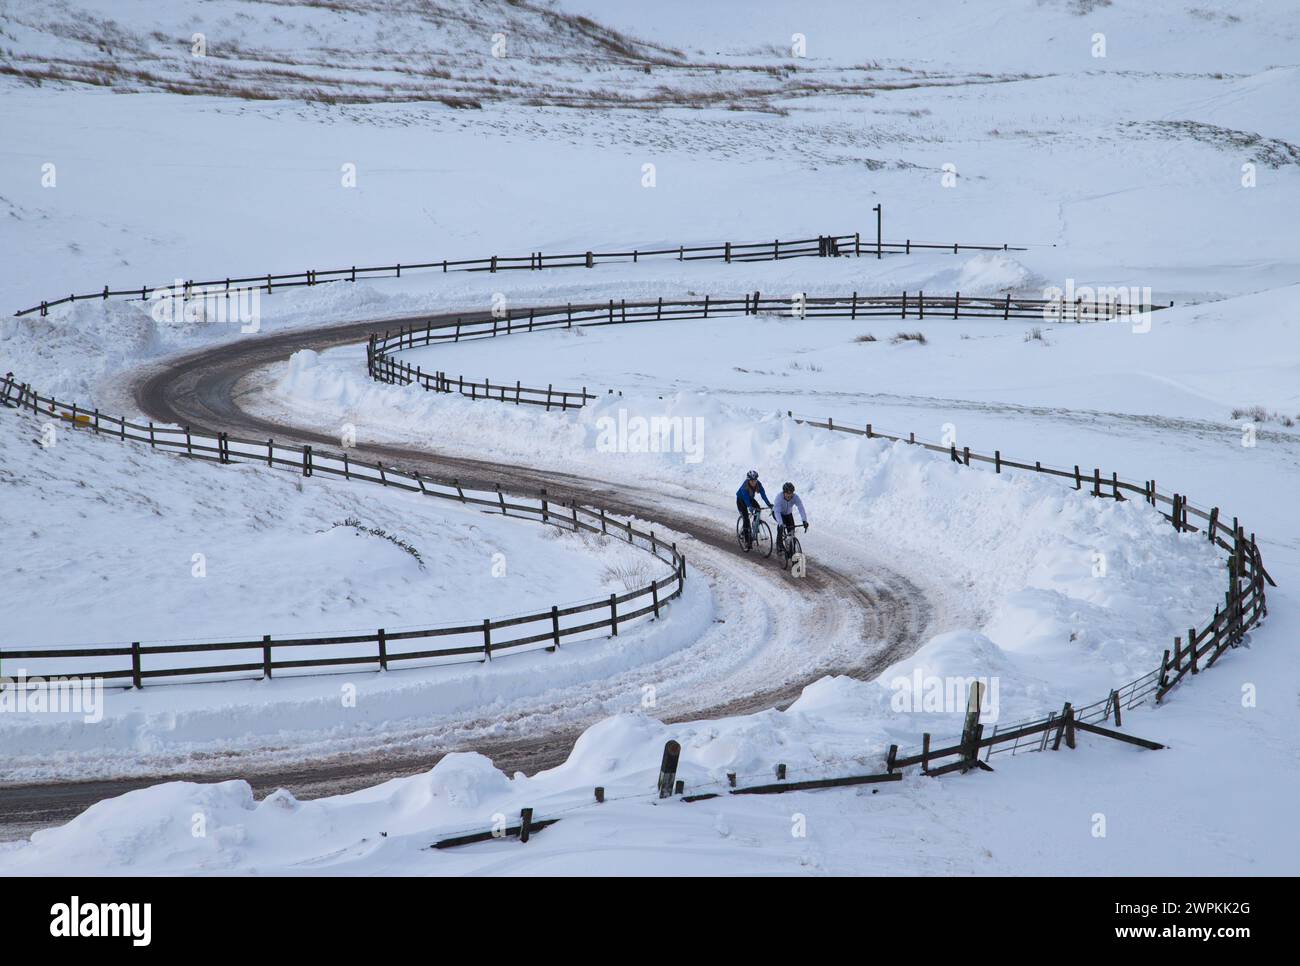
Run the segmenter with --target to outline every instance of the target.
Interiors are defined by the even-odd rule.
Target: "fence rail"
[[[0,658],[110,656],[131,658],[131,667],[101,676],[128,677],[137,688],[145,678],[183,673],[259,672],[268,677],[275,669],[369,663],[471,655],[479,661],[505,650],[558,644],[563,637],[606,627],[616,634],[620,623],[653,612],[682,592],[686,562],[675,546],[664,547],[653,535],[599,511],[548,503],[544,496],[536,505],[501,493],[474,493],[385,467],[351,461],[346,454],[314,454],[311,447],[287,448],[265,441],[193,434],[188,429],[140,424],[43,397],[7,376],[0,385],[1,404],[63,419],[75,426],[218,462],[253,461],[297,469],[307,476],[320,471],[482,506],[591,532],[618,533],[673,565],[673,574],[638,590],[570,608],[473,625],[346,637],[95,648],[0,650]],[[917,764],[930,774],[974,767],[998,754],[1073,742],[1075,728],[1154,746],[1101,726],[1153,698],[1158,703],[1184,678],[1211,666],[1267,615],[1266,586],[1277,586],[1264,566],[1254,534],[1248,535],[1235,517],[1229,526],[1219,508],[1197,508],[1182,494],[1160,492],[1154,479],[1135,483],[1097,469],[1063,469],[930,442],[843,423],[799,417],[789,416],[812,427],[920,446],[964,466],[1035,472],[1061,479],[1095,497],[1119,500],[1140,498],[1158,510],[1181,533],[1199,533],[1227,554],[1229,583],[1212,616],[1165,651],[1158,667],[1080,709],[1067,703],[1061,712],[1003,727],[985,737],[982,725],[935,750],[925,734],[920,750],[901,755],[892,746],[886,758],[887,775]],[[393,355],[404,347],[520,333],[546,327],[603,324],[790,310],[789,299],[763,299],[758,292],[738,300],[618,302],[528,314],[408,327],[369,339],[368,363],[374,379],[422,383],[426,388],[506,401],[573,409],[596,397],[585,391],[475,383],[410,366]],[[805,314],[856,318],[879,314],[936,312],[1020,318],[1042,316],[1046,300],[936,298],[904,294],[897,297],[808,297]],[[143,657],[156,654],[261,649],[261,662],[187,669],[142,668]],[[274,659],[274,649],[307,645],[376,643],[375,656],[296,661]],[[459,647],[388,653],[387,642],[481,632],[483,641]],[[491,631],[550,620],[550,631],[494,643]],[[1057,318],[1079,322],[1104,318],[1093,305],[1065,303]],[[565,628],[556,619],[607,608],[609,616]],[[620,613],[618,606],[650,595],[653,603]]]
[[[344,268],[202,280],[180,280],[180,297],[225,296],[242,291],[267,291],[344,281],[351,282],[375,278],[402,277],[402,272],[439,271],[443,273],[454,271],[496,272],[510,270],[544,270],[564,268],[593,268],[596,264],[636,262],[646,258],[673,258],[678,261],[719,260],[729,263],[804,257],[824,257],[899,254],[927,251],[947,252],[1022,251],[1027,249],[1006,245],[947,243],[863,241],[859,232],[784,241],[682,245],[656,248],[557,254],[531,252],[526,256],[492,256],[463,259],[430,260],[379,266],[351,266]],[[50,308],[81,301],[121,298],[129,300],[148,300],[154,293],[174,291],[177,282],[117,289],[105,284],[101,290],[46,300],[14,313],[17,317],[37,312],[44,317]]]
[[[924,736],[921,750],[899,757],[893,747],[886,761],[890,770],[918,764],[933,774],[932,764],[945,758],[958,759],[951,767],[972,768],[982,750],[985,762],[995,753],[1044,749],[1051,734],[1058,745],[1066,731],[1073,746],[1073,727],[1098,732],[1100,722],[1121,722],[1122,711],[1144,704],[1153,697],[1157,704],[1186,676],[1210,667],[1229,649],[1238,647],[1248,630],[1267,617],[1266,586],[1277,586],[1264,566],[1254,532],[1248,535],[1236,517],[1228,525],[1218,506],[1206,510],[1192,504],[1183,494],[1158,492],[1156,480],[1132,483],[1094,467],[1090,473],[1079,466],[1063,469],[1006,458],[999,450],[990,455],[919,440],[913,432],[905,436],[879,432],[870,423],[862,427],[795,416],[791,411],[788,416],[813,427],[913,445],[944,455],[961,466],[991,466],[996,474],[1015,469],[1060,478],[1095,497],[1122,501],[1139,498],[1158,510],[1179,533],[1198,533],[1227,554],[1228,587],[1201,628],[1189,627],[1186,638],[1175,636],[1173,648],[1165,651],[1158,667],[1080,709],[1066,703],[1062,712],[996,729],[989,736],[965,734],[940,750],[930,750],[929,734]],[[1099,733],[1132,741],[1128,736],[1101,729]]]
[[[629,301],[611,299],[600,305],[585,304],[458,319],[453,323],[430,321],[370,335],[367,354],[367,370],[373,380],[393,384],[418,384],[430,391],[459,394],[475,399],[544,406],[547,411],[580,408],[598,396],[582,389],[531,388],[485,377],[482,382],[438,370],[427,372],[396,357],[399,350],[450,342],[454,343],[549,329],[625,324],[640,322],[767,314],[793,314],[801,318],[814,317],[864,319],[887,317],[907,320],[979,318],[1045,320],[1058,323],[1110,321],[1156,311],[1165,306],[1100,300],[1072,301],[1002,297],[964,297],[959,294],[937,296],[903,291],[900,295],[872,296],[806,296],[798,299],[762,298],[760,291],[738,299],[707,296],[701,299]]]
[[[214,436],[191,432],[188,427],[143,424],[46,397],[7,374],[0,382],[0,405],[60,420],[68,425],[122,441],[144,442],[152,448],[222,464],[247,462],[292,469],[307,477],[322,473],[347,480],[373,483],[539,522],[575,532],[603,534],[644,550],[671,568],[669,573],[624,593],[526,615],[451,626],[339,636],[309,636],[253,640],[67,647],[0,647],[0,661],[94,659],[102,665],[78,671],[58,670],[61,676],[95,676],[139,688],[146,680],[195,676],[255,675],[268,678],[280,670],[370,665],[380,670],[412,662],[489,661],[499,656],[531,650],[558,648],[564,639],[607,629],[615,637],[623,625],[646,616],[658,617],[666,604],[683,593],[687,561],[676,545],[603,510],[548,500],[544,489],[537,499],[496,491],[469,490],[454,481],[445,484],[381,464],[356,460],[347,455],[316,451],[312,446],[292,447],[277,445],[273,439],[251,440],[220,433]],[[158,663],[158,656],[241,653],[240,663]],[[284,656],[304,647],[354,648],[353,652],[331,656]],[[395,643],[460,637],[458,644],[407,649],[391,647]]]
[[[995,472],[1026,471],[1061,479],[1097,498],[1122,500],[1139,498],[1162,513],[1179,533],[1201,533],[1228,556],[1229,586],[1204,625],[1175,638],[1173,648],[1166,650],[1158,667],[1082,708],[1067,703],[1061,712],[1004,727],[998,724],[986,738],[981,727],[934,751],[927,735],[920,750],[899,757],[895,746],[887,757],[888,771],[919,764],[927,771],[975,767],[982,751],[986,763],[994,754],[1043,749],[1052,735],[1057,745],[1065,735],[1072,747],[1075,728],[1142,742],[1101,727],[1102,723],[1121,720],[1122,712],[1154,699],[1158,703],[1186,676],[1213,665],[1227,649],[1237,647],[1249,629],[1267,616],[1265,584],[1276,586],[1264,566],[1254,533],[1248,535],[1235,517],[1229,526],[1217,506],[1207,510],[1194,506],[1184,494],[1160,492],[1154,479],[1137,484],[1096,468],[1061,469],[1006,457],[997,449],[990,455],[919,440],[914,432],[905,436],[879,432],[869,423],[861,427],[797,416],[791,411],[787,415],[811,427],[920,446],[966,467],[988,465]],[[497,395],[487,391],[491,381],[475,384],[439,371],[427,373],[400,360],[394,353],[417,346],[507,335],[556,326],[595,325],[676,318],[707,318],[710,314],[751,314],[791,308],[789,299],[763,299],[756,292],[739,300],[643,301],[610,300],[605,306],[582,306],[494,318],[410,326],[370,337],[367,356],[370,375],[379,381],[422,384],[428,390],[466,393],[507,402],[535,401],[541,390],[498,387]],[[937,298],[936,304],[956,318],[968,304],[973,313],[1000,311],[1003,318],[1043,315],[1045,306],[1077,322],[1104,319],[1105,305],[1075,303],[1069,316],[1048,300],[962,299],[959,294]],[[808,315],[863,317],[874,308],[883,313],[906,311],[909,303],[919,319],[931,297],[902,295],[881,297],[808,297]],[[595,395],[547,386],[544,403],[549,408],[580,408]],[[1135,306],[1129,311],[1154,311],[1156,306]]]

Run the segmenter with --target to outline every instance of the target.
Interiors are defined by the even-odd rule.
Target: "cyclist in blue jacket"
[[[737,507],[743,522],[743,533],[747,546],[752,546],[752,536],[750,522],[750,514],[753,509],[760,508],[756,497],[761,498],[770,510],[773,505],[768,498],[760,481],[758,471],[751,469],[746,475],[746,479],[737,492],[736,497]]]

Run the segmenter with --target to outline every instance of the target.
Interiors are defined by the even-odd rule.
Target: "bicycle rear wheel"
[[[751,549],[745,538],[745,518],[741,516],[737,519],[736,530],[736,535],[738,544],[742,552],[747,552]]]
[[[773,551],[773,538],[771,529],[766,521],[759,520],[754,529],[754,550],[764,557],[770,557]]]

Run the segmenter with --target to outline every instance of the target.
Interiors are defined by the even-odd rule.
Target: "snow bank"
[[[248,640],[425,628],[505,618],[618,594],[666,574],[668,567],[623,542],[468,509],[451,502],[328,478],[310,480],[248,464],[218,468],[60,427],[44,438],[50,422],[6,409],[1,416],[0,529],[25,535],[30,552],[6,573],[5,648],[38,649],[85,643]],[[569,639],[556,653],[514,654],[495,662],[418,668],[396,660],[389,674],[374,673],[374,644],[302,646],[281,653],[281,659],[357,656],[363,662],[326,676],[297,676],[285,669],[272,681],[246,680],[193,684],[191,679],[161,679],[138,691],[107,690],[95,721],[80,713],[0,714],[7,774],[35,779],[111,773],[134,756],[157,763],[192,753],[209,762],[214,754],[281,746],[291,734],[307,749],[321,741],[330,754],[385,731],[427,741],[431,732],[455,736],[458,727],[492,730],[498,721],[569,694],[567,710],[588,718],[605,706],[589,687],[658,663],[691,646],[712,621],[712,601],[705,581],[689,581],[686,596],[669,608],[674,620],[626,622],[615,639],[592,633]],[[130,658],[35,658],[5,659],[0,672],[9,677],[122,671]],[[194,663],[192,655],[148,655],[145,669]],[[213,664],[247,662],[249,651],[211,654]],[[389,657],[420,647],[419,643],[390,645]]]
[[[925,677],[999,676],[1002,713],[1034,714],[1066,700],[1091,701],[1153,668],[1174,636],[1207,619],[1226,582],[1222,563],[1203,539],[1176,534],[1157,512],[1140,502],[1099,500],[1054,480],[1023,473],[996,474],[965,468],[916,447],[803,426],[782,414],[755,414],[703,393],[677,393],[666,397],[604,395],[577,413],[559,414],[373,383],[355,368],[355,350],[334,350],[329,366],[314,354],[295,357],[266,397],[311,418],[344,407],[376,441],[416,438],[420,426],[439,425],[438,447],[582,470],[596,479],[659,480],[669,513],[675,491],[716,494],[720,522],[731,518],[731,495],[748,468],[758,467],[773,494],[784,478],[794,480],[815,524],[803,541],[813,566],[837,553],[830,539],[847,540],[924,579],[941,595],[963,599],[973,617],[968,631],[937,639],[880,678],[882,689],[919,669]],[[630,428],[655,422],[668,428],[656,452]],[[699,442],[694,451],[673,444],[689,436]],[[583,337],[569,333],[575,352]]]
[[[67,827],[33,833],[31,847],[7,857],[14,861],[5,871],[12,874],[40,874],[55,868],[93,873],[114,869],[127,874],[145,874],[169,869],[202,874],[226,873],[270,863],[296,862],[320,856],[322,843],[343,840],[364,852],[378,848],[386,835],[400,836],[408,831],[480,822],[511,795],[511,782],[478,754],[449,754],[428,772],[331,801],[301,801],[282,789],[256,802],[251,788],[244,780],[205,784],[171,782],[96,803]],[[347,827],[371,830],[354,838]]]

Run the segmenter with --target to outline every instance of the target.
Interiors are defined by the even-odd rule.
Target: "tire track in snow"
[[[475,487],[501,483],[504,489],[535,493],[544,486],[552,499],[598,504],[620,513],[666,520],[690,541],[687,550],[693,568],[717,586],[746,588],[734,598],[716,603],[730,625],[715,623],[698,641],[663,658],[597,683],[571,687],[589,710],[573,715],[561,704],[524,709],[508,722],[494,716],[443,722],[414,722],[382,733],[293,743],[267,738],[261,748],[249,747],[126,778],[5,786],[6,810],[0,838],[9,838],[71,819],[95,801],[164,780],[248,780],[259,796],[284,786],[302,799],[339,794],[427,770],[448,751],[478,750],[504,771],[533,773],[562,763],[585,728],[621,707],[629,710],[645,681],[658,685],[654,716],[668,722],[736,715],[789,706],[807,685],[830,673],[869,679],[914,650],[934,629],[936,608],[916,584],[845,540],[818,535],[828,558],[852,560],[853,571],[816,563],[785,607],[773,607],[769,599],[793,588],[776,563],[736,552],[729,507],[678,492],[670,495],[617,482],[393,445],[355,446],[357,456]],[[321,349],[363,341],[376,326],[401,324],[391,319],[380,322],[365,320],[276,333],[209,348],[156,365],[129,378],[131,394],[148,418],[211,432],[338,448],[337,436],[245,411],[242,379],[305,348]],[[432,325],[455,324],[457,315],[434,317]],[[429,730],[440,724],[446,734],[432,737]]]

